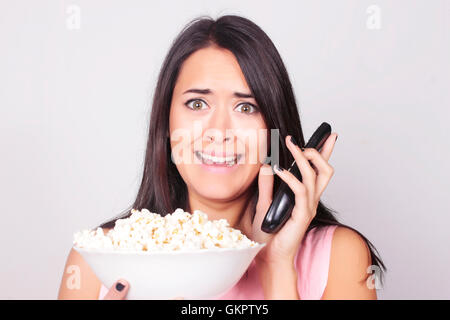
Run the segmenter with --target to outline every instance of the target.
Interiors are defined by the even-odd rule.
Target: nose
[[[209,142],[214,142],[219,144],[231,142],[233,137],[232,127],[232,123],[226,106],[222,106],[215,109],[210,118],[207,124],[206,130],[204,135]]]
[[[216,139],[219,144],[220,144],[221,140],[226,143],[230,142],[231,141],[231,137],[229,135],[228,137],[220,134],[217,135],[213,134],[206,134],[206,137],[209,142],[216,142]],[[221,136],[223,137],[220,137]]]

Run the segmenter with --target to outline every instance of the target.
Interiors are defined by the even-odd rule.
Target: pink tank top
[[[320,300],[327,284],[332,240],[333,234],[337,226],[331,226],[317,227],[310,230],[303,239],[295,258],[295,267],[298,274],[297,286],[300,298],[303,300]],[[258,274],[255,268],[255,260],[253,260],[247,271],[234,287],[217,299],[220,300],[264,300],[263,290],[258,278]],[[109,289],[102,284],[99,295],[99,300],[103,299]]]

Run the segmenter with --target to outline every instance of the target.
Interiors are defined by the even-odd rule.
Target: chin
[[[201,197],[214,200],[228,200],[233,199],[245,189],[245,186],[249,185],[251,181],[246,182],[250,178],[247,168],[242,167],[235,172],[226,174],[219,174],[207,172],[199,167],[192,166],[186,170],[181,170],[179,171],[184,181]]]
[[[201,185],[196,184],[194,187],[196,191],[201,197],[209,199],[220,200],[224,200],[233,198],[239,191],[223,182],[219,181],[215,183],[206,184],[202,182]]]

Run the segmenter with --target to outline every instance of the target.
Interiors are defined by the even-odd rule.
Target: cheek
[[[183,109],[178,106],[173,106],[170,113],[169,124],[169,129],[171,149],[172,156],[176,160],[173,160],[178,167],[182,161],[181,165],[186,164],[192,163],[193,159],[191,159],[190,154],[193,150],[191,150],[193,140],[194,136],[192,122],[185,114]]]
[[[265,127],[255,127],[255,124],[253,122],[253,129],[250,125],[246,128],[251,128],[252,134],[252,138],[243,137],[239,140],[245,145],[246,159],[245,165],[246,164],[254,166],[259,166],[263,164],[266,158],[269,154],[270,144],[270,131]]]
[[[169,118],[169,128],[170,132],[181,128],[185,128],[189,127],[185,117],[183,116],[182,112],[183,110],[176,104],[175,104],[171,106]]]

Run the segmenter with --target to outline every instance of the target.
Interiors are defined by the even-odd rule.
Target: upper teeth
[[[235,154],[234,156],[222,157],[213,156],[206,154],[201,153],[203,152],[197,151],[197,155],[198,155],[205,160],[211,161],[215,163],[226,163],[235,162],[237,158],[237,157]]]

